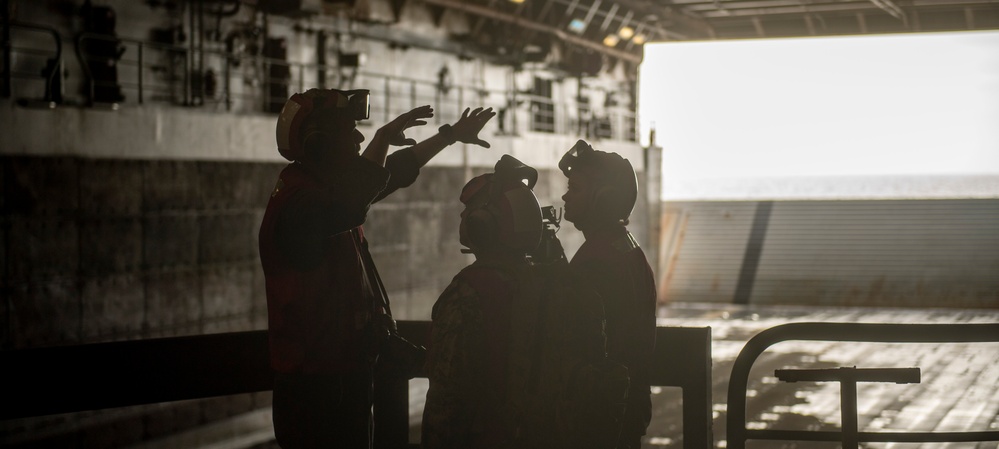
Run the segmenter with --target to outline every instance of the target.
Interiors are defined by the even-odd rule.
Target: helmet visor
[[[568,177],[572,169],[572,167],[580,157],[585,157],[594,151],[592,147],[588,143],[583,140],[578,140],[570,150],[566,152],[560,160],[558,166],[564,176]]]
[[[358,89],[360,90],[341,91],[342,94],[347,97],[346,114],[352,119],[356,121],[369,119],[370,115],[370,91],[366,89]]]

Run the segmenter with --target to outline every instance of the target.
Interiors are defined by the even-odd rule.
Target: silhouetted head
[[[581,230],[593,229],[616,224],[627,224],[636,202],[638,189],[635,171],[630,162],[616,153],[611,153],[595,150],[583,140],[579,140],[560,160],[559,167],[568,180],[568,188],[562,198],[565,202],[564,218]]]
[[[296,93],[286,102],[278,118],[276,133],[279,152],[286,159],[326,168],[330,168],[347,157],[358,153],[364,137],[356,128],[356,121],[369,118],[368,90],[343,91],[332,89],[313,89],[301,93]]]
[[[460,200],[465,206],[459,229],[460,242],[478,256],[486,254],[521,257],[537,248],[541,238],[543,227],[541,209],[538,201],[532,190],[537,181],[538,171],[505,154],[497,163],[493,172],[478,176],[469,181],[462,190]]]

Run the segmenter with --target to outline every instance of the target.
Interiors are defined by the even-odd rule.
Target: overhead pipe
[[[554,35],[560,39],[575,45],[587,48],[606,54],[610,56],[637,64],[641,63],[642,56],[619,50],[567,33],[563,30],[514,15],[504,13],[482,6],[468,4],[454,0],[425,0],[426,3],[449,8],[463,12],[509,23],[528,29],[542,32]],[[677,35],[677,37],[682,38],[684,36]]]

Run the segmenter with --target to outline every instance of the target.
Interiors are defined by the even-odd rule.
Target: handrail
[[[841,423],[842,449],[858,449],[858,433],[857,382],[893,382],[897,384],[920,383],[920,371],[919,367],[899,368],[869,368],[841,367],[837,369],[781,369],[775,370],[775,378],[785,382],[799,382],[803,381],[820,382],[836,382],[840,384]]]
[[[267,330],[243,332],[140,340],[21,350],[0,351],[0,366],[4,367],[3,380],[0,384],[0,420],[183,400],[270,390],[274,384],[270,368]],[[653,385],[681,387],[682,393],[684,447],[688,449],[708,449],[713,447],[711,433],[711,347],[710,328],[659,327],[651,378]],[[378,378],[375,387],[376,446],[380,448],[400,448],[408,445],[408,379]],[[430,321],[399,321],[399,333],[416,344],[426,344],[429,337]]]
[[[749,373],[755,361],[768,348],[777,343],[790,340],[811,341],[866,342],[891,343],[951,343],[974,342],[999,342],[999,323],[981,324],[885,324],[863,323],[825,323],[808,322],[785,324],[764,330],[749,340],[735,360],[729,381],[727,409],[727,447],[731,449],[745,449],[746,441],[751,439],[762,440],[842,441],[842,432],[824,431],[764,430],[746,428],[746,395]],[[999,441],[999,431],[979,432],[859,432],[858,442],[938,442]]]
[[[62,92],[52,93],[53,81],[62,76],[62,40],[58,32],[55,28],[47,26],[17,21],[10,21],[8,26],[44,32],[52,36],[55,46],[55,63],[46,80],[46,101],[62,100]],[[12,67],[10,67],[10,61],[6,59],[4,70],[4,86],[9,95],[13,95],[13,92],[8,92],[11,88],[10,79],[13,73]],[[7,58],[12,50],[11,38],[8,36],[4,45],[5,59]]]
[[[118,63],[119,68],[127,70],[117,82],[129,95],[128,100],[143,104],[151,100],[161,99],[184,106],[217,105],[231,111],[237,101],[244,101],[249,113],[268,109],[263,106],[283,99],[271,99],[267,84],[287,85],[289,90],[305,88],[322,73],[334,73],[343,68],[336,64],[294,61],[270,57],[260,54],[244,54],[223,49],[193,49],[186,46],[90,32],[83,32],[73,37],[88,103],[92,105],[96,87],[102,82],[93,78],[85,44],[89,41],[109,41],[121,44],[129,51]],[[384,92],[373,91],[373,101],[384,106],[384,120],[420,104],[434,104],[438,112],[438,120],[449,120],[458,116],[467,103],[508,110],[511,123],[507,123],[506,135],[517,135],[518,121],[533,131],[561,134],[578,134],[581,129],[593,135],[588,137],[637,142],[636,112],[623,107],[610,107],[602,111],[599,117],[590,115],[591,105],[519,92],[516,87],[489,88],[479,83],[456,82],[450,85],[451,94],[440,92],[436,81],[397,74],[374,72],[355,67],[341,72],[340,83],[363,83],[383,87]],[[231,78],[237,76],[236,61],[241,61],[258,70],[275,65],[289,67],[288,73],[280,78],[270,78],[260,86],[240,88]],[[201,69],[214,71],[223,79],[217,84],[220,94],[201,98],[190,88],[206,84],[192,82],[191,76],[204,76],[191,63],[190,55],[195,51],[209,59]],[[164,67],[161,59],[171,55],[183,56],[174,73],[178,78],[165,80],[154,74]],[[531,102],[554,106],[549,110],[535,114],[530,108]],[[592,132],[599,123],[611,124],[611,134]],[[5,70],[4,78],[10,76],[10,70]],[[262,81],[268,77],[263,74],[259,74]],[[544,119],[539,123],[534,123],[535,118]],[[523,122],[524,113],[528,121]]]

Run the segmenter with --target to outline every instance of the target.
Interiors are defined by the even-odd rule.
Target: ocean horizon
[[[867,200],[928,199],[999,199],[999,175],[921,175],[797,177],[740,178],[662,179],[662,201],[720,201],[799,200]]]

